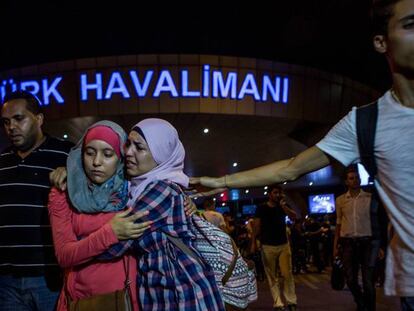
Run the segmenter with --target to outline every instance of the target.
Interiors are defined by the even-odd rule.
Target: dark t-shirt
[[[18,273],[24,275],[42,275],[50,268],[59,269],[55,256],[48,214],[48,196],[50,188],[49,173],[58,167],[65,166],[68,153],[73,144],[69,142],[47,136],[45,141],[25,158],[20,158],[12,146],[0,153],[0,253],[0,274]]]
[[[271,245],[275,246],[280,245],[287,243],[286,226],[285,219],[286,215],[282,208],[278,205],[271,207],[266,203],[259,206],[256,212],[255,217],[260,219],[261,223],[260,236],[260,240],[263,245]]]

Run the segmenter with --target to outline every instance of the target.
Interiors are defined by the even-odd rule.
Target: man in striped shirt
[[[0,153],[0,310],[53,310],[57,301],[61,280],[60,271],[55,258],[47,208],[48,194],[50,189],[49,178],[49,173],[57,167],[66,165],[66,159],[72,144],[66,141],[62,141],[45,135],[41,129],[44,121],[39,100],[29,92],[17,91],[5,97],[1,111],[1,117],[6,134],[12,145]]]

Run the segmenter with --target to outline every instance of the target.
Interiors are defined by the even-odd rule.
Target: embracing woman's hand
[[[141,212],[137,212],[129,216],[128,216],[133,208],[129,208],[124,211],[116,214],[110,221],[113,230],[118,239],[119,240],[136,239],[142,236],[143,232],[148,229],[153,222],[149,221],[141,223],[135,223],[135,221],[141,218],[146,215],[148,215],[148,211]]]
[[[191,216],[196,212],[197,212],[197,207],[196,205],[190,197],[186,196],[185,195],[184,202],[184,209],[186,216],[190,217]]]
[[[66,167],[57,167],[56,169],[49,173],[49,178],[51,185],[62,191],[64,191],[66,190],[67,182],[67,172]]]

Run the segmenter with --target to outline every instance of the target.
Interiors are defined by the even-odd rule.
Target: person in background
[[[342,245],[342,258],[346,282],[353,296],[355,302],[359,310],[367,310],[371,311],[375,310],[376,301],[374,274],[376,261],[379,251],[379,244],[372,241],[372,236],[370,212],[371,198],[371,194],[362,190],[359,174],[355,166],[349,166],[345,173],[344,181],[348,191],[336,199],[337,226],[336,227],[334,243],[334,257],[338,256],[339,252],[339,245]],[[361,290],[358,279],[358,275],[361,268],[363,290]]]
[[[290,234],[291,242],[293,269],[294,273],[303,273],[307,272],[306,259],[306,240],[304,231],[300,219],[297,219],[291,229],[291,236]]]
[[[226,224],[227,232],[228,234],[233,237],[233,239],[235,238],[234,235],[236,231],[234,219],[230,213],[229,212],[225,212],[223,215]]]
[[[205,211],[201,215],[208,221],[213,224],[217,227],[224,231],[224,232],[229,233],[223,215],[216,211],[215,210],[215,201],[211,198],[206,198],[203,203],[203,207]]]
[[[326,231],[317,220],[314,219],[314,216],[309,216],[305,222],[305,229],[306,233],[305,234],[309,242],[310,246],[310,251],[312,256],[313,264],[316,268],[319,273],[320,273],[324,270],[325,264],[323,260],[323,245],[322,236]]]
[[[270,186],[268,192],[268,200],[265,204],[258,206],[254,220],[253,233],[254,238],[252,243],[255,243],[258,236],[261,243],[263,264],[265,272],[273,298],[273,307],[277,310],[284,310],[284,303],[281,296],[283,295],[287,303],[289,311],[296,310],[297,299],[295,291],[295,287],[292,268],[291,250],[288,241],[286,223],[286,215],[291,219],[296,219],[296,213],[288,205],[282,189],[278,186]],[[284,282],[282,289],[279,283],[279,279],[275,271],[280,271]]]
[[[1,250],[0,255],[0,310],[23,310],[50,311],[55,309],[62,282],[62,276],[54,254],[53,242],[47,210],[48,193],[50,189],[49,172],[60,166],[64,166],[69,150],[74,144],[51,137],[43,132],[44,117],[39,100],[29,92],[23,91],[16,91],[5,96],[1,110],[1,120],[11,145],[0,153],[0,246]]]

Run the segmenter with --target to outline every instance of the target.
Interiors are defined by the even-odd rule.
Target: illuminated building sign
[[[142,98],[157,98],[165,94],[173,98],[217,98],[235,100],[242,100],[249,97],[259,102],[288,103],[289,97],[289,78],[281,76],[272,76],[264,74],[260,76],[251,73],[241,74],[235,71],[230,71],[225,73],[220,70],[213,69],[207,64],[202,66],[201,77],[192,77],[187,69],[180,69],[176,75],[169,70],[156,71],[151,69],[143,70],[132,70],[124,71],[116,70],[109,72],[78,72],[76,77],[77,91],[80,101],[85,102],[92,100],[98,101],[105,100],[111,100],[115,95],[125,99]],[[19,89],[27,90],[38,96],[45,107],[52,102],[63,105],[66,101],[62,89],[66,88],[65,84],[73,83],[73,80],[67,82],[64,74],[51,77],[18,81],[11,79],[3,80],[0,85],[0,95],[2,100],[7,92]],[[190,88],[191,79],[201,80],[199,88]]]

